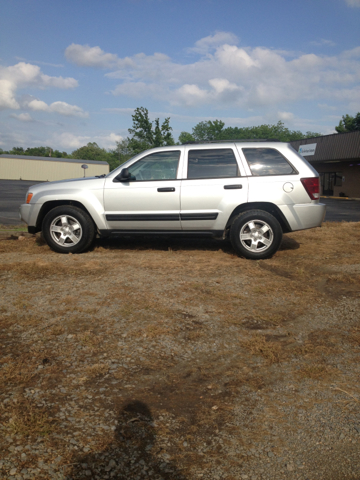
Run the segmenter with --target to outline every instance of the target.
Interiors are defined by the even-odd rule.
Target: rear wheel
[[[233,247],[237,254],[249,259],[263,259],[268,258],[275,254],[280,246],[282,239],[282,229],[277,219],[266,211],[256,210],[252,210],[242,213],[235,218],[230,230],[230,239]]]
[[[43,236],[50,248],[59,253],[80,253],[88,249],[95,237],[95,226],[90,216],[85,212],[79,208],[71,206],[64,205],[55,208],[48,212],[43,221],[42,228],[42,232]]]

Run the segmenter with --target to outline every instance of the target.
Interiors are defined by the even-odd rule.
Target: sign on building
[[[299,153],[303,156],[308,156],[313,155],[315,154],[316,146],[317,145],[315,142],[314,144],[310,144],[302,145],[299,146]]]

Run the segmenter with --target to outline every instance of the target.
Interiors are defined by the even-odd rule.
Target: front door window
[[[175,180],[177,176],[178,162],[179,164],[180,151],[172,151],[168,152],[159,152],[148,155],[129,167],[129,171],[132,177],[130,181],[145,181],[168,180]]]

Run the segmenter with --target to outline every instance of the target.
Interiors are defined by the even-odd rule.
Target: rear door
[[[204,231],[220,231],[224,229],[229,217],[236,206],[247,201],[248,183],[238,153],[233,144],[220,145],[208,147],[200,146],[187,146],[185,150],[185,156],[183,176],[181,187],[181,225],[183,230]]]

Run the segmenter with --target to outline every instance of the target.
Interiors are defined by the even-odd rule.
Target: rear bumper
[[[326,204],[316,203],[310,203],[308,204],[300,204],[291,206],[289,205],[284,205],[279,207],[282,211],[288,221],[289,224],[292,231],[320,227],[325,218],[326,208]]]

